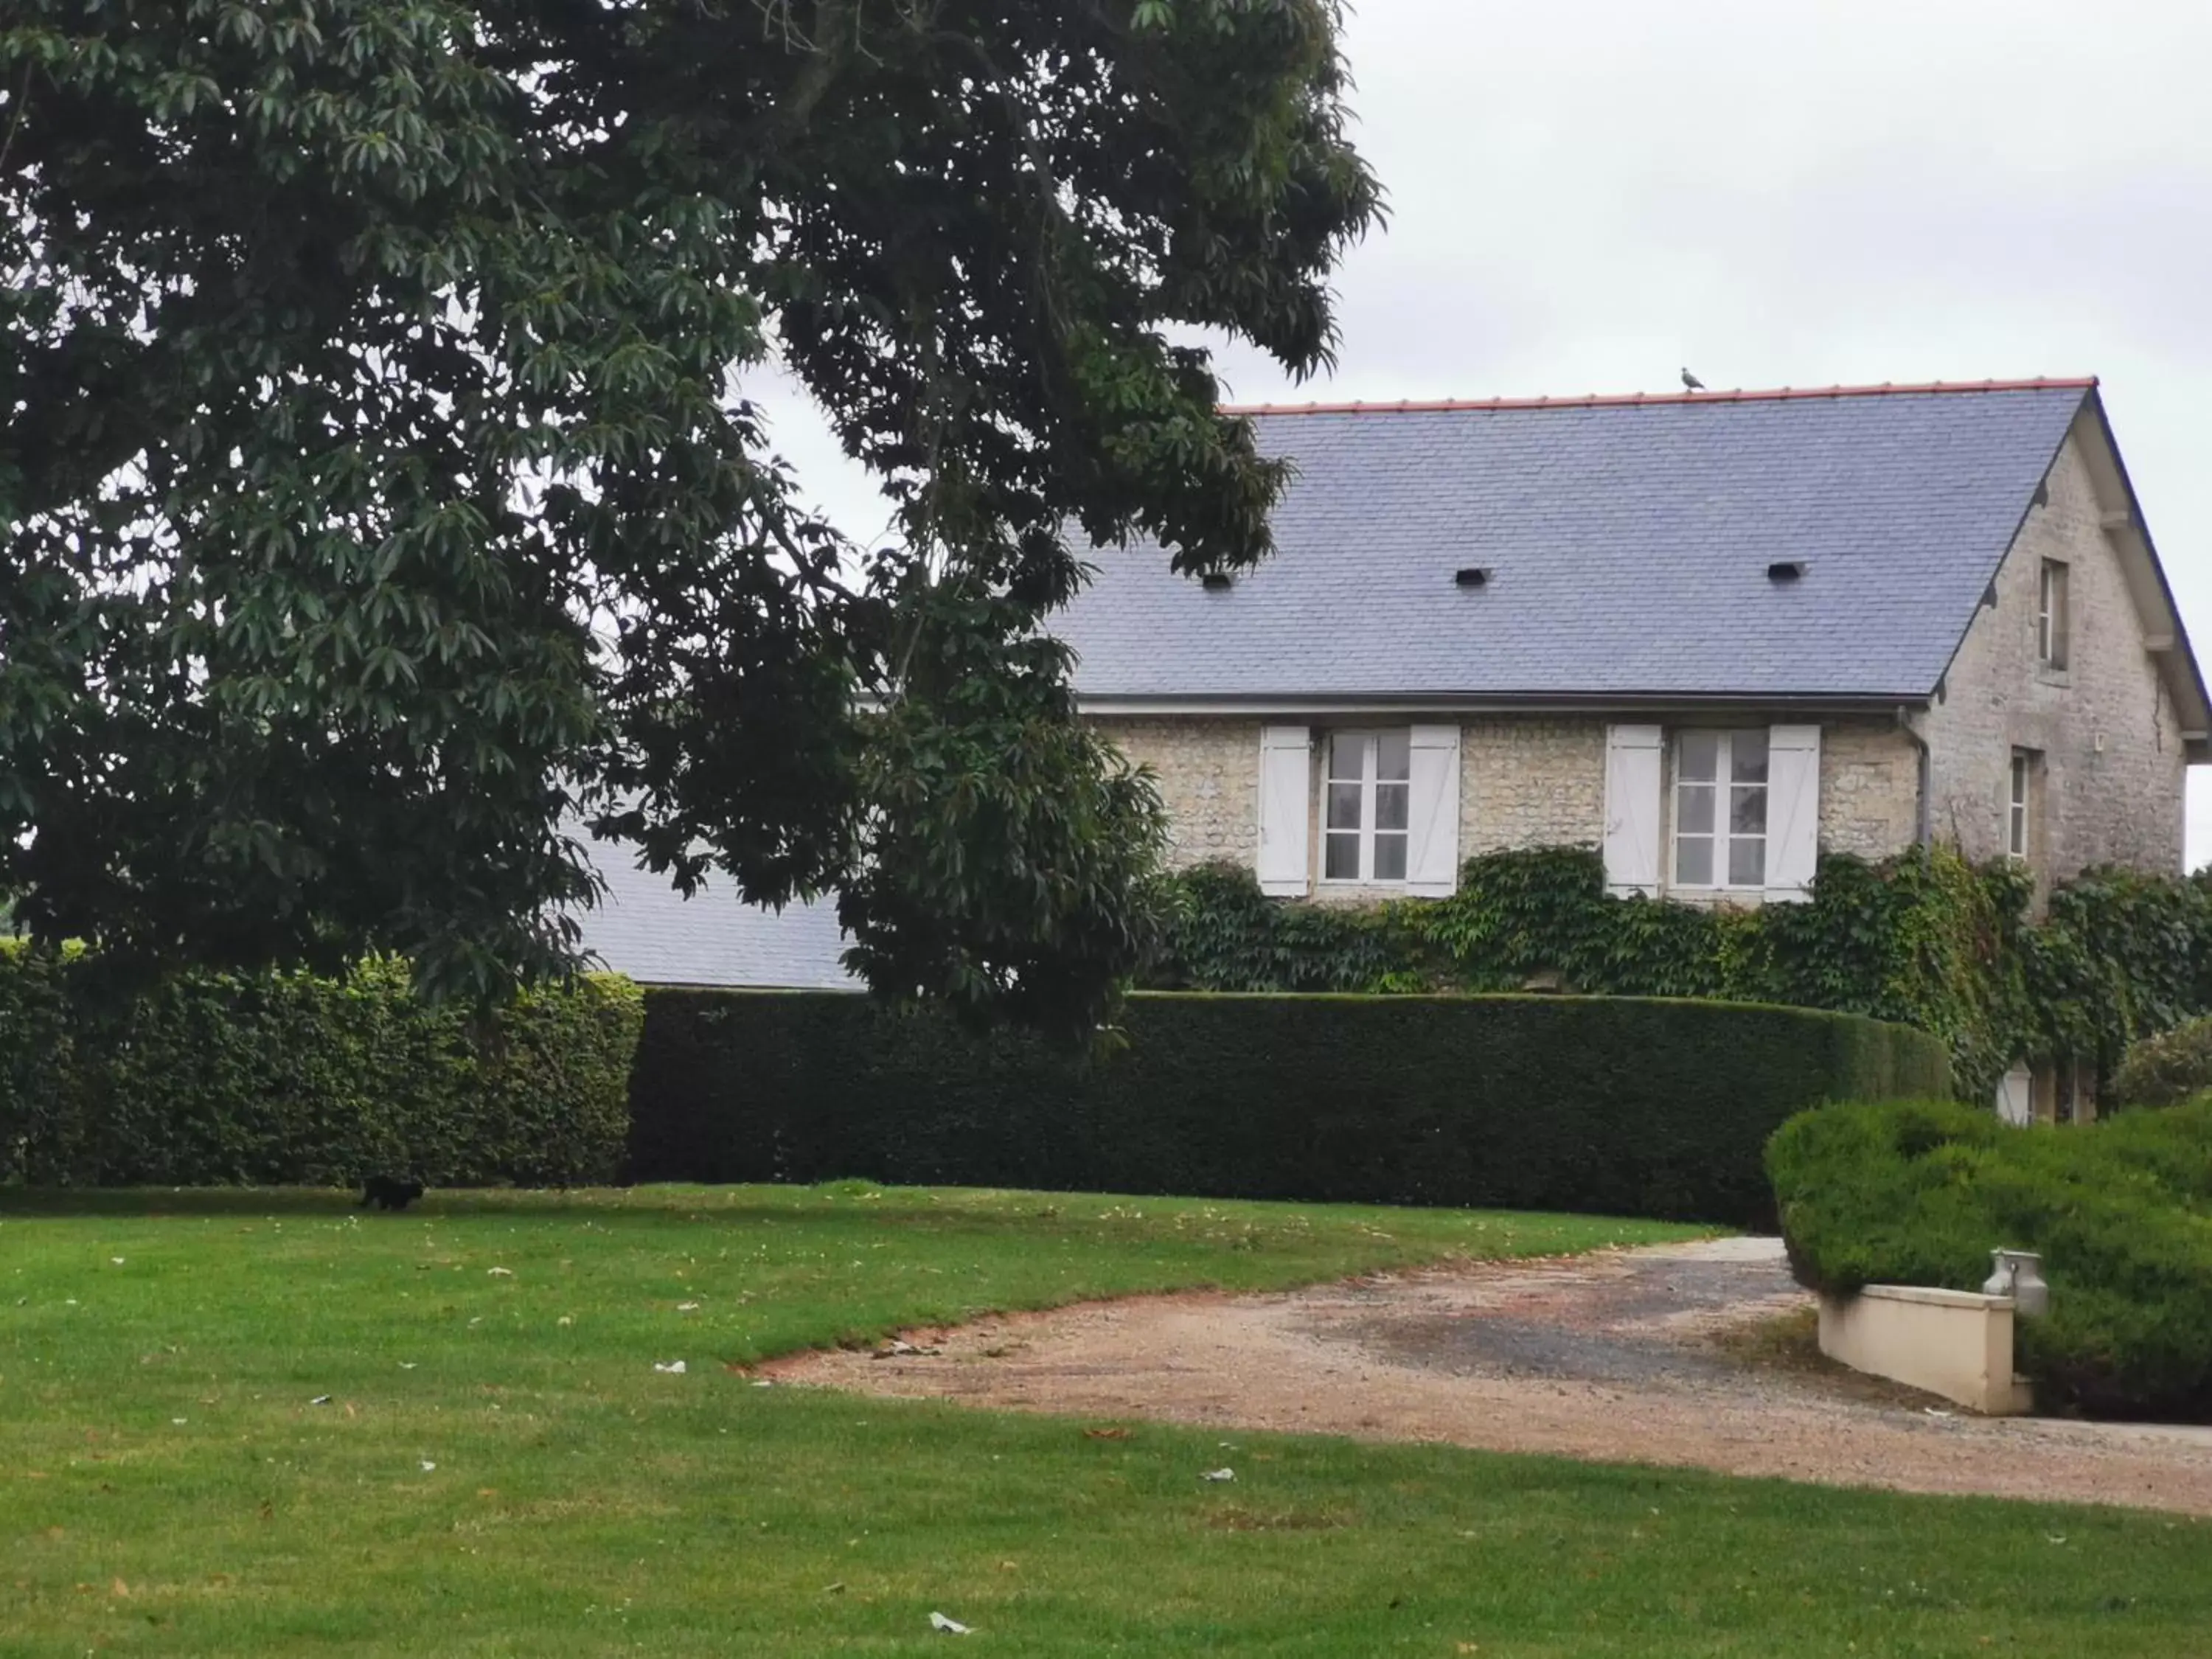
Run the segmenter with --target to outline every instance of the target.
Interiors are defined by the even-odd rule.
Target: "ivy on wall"
[[[2009,1064],[2075,1056],[2109,1073],[2128,1043],[2212,1007],[2212,889],[2204,878],[2160,878],[2112,870],[2090,872],[2052,895],[2044,917],[2031,921],[2032,884],[2011,864],[1974,866],[1948,848],[1911,853],[1875,865],[1844,854],[1823,857],[1811,902],[1743,908],[1608,896],[1595,850],[1560,846],[1472,858],[1453,897],[1358,907],[1281,902],[1263,896],[1248,870],[1209,865],[1167,879],[1163,942],[1143,981],[1148,988],[1237,991],[1485,992],[1535,990],[1769,1001],[1858,1013],[1916,1024],[1947,1043],[1961,1095],[1985,1101]]]

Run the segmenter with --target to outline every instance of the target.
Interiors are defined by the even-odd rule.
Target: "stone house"
[[[1203,585],[1172,575],[1157,549],[1097,551],[1097,575],[1057,629],[1077,650],[1082,707],[1160,780],[1178,862],[1243,861],[1271,894],[1323,901],[1449,893],[1466,856],[1550,843],[1601,845],[1613,890],[1703,902],[1759,903],[1805,898],[1821,849],[1880,858],[1937,838],[1978,859],[2018,857],[2047,884],[2097,864],[2180,872],[2185,767],[2212,756],[2208,696],[2092,380],[1460,404],[1319,405],[1253,410],[1263,449],[1297,468],[1275,521],[1279,553],[1257,570]]]
[[[1449,893],[1468,855],[1552,843],[1601,846],[1613,891],[1735,905],[1803,900],[1823,848],[1878,859],[1940,838],[1976,859],[2020,858],[2045,886],[2095,864],[2180,871],[2185,767],[2212,757],[2212,708],[2093,380],[2037,381],[1472,403],[1307,405],[1250,410],[1263,452],[1290,459],[1296,474],[1274,520],[1277,556],[1254,571],[1202,583],[1175,575],[1156,546],[1095,550],[1096,577],[1055,623],[1077,653],[1080,703],[1129,757],[1152,768],[1170,811],[1174,860],[1244,862],[1271,895],[1323,903]],[[817,908],[724,925],[614,872],[616,904],[587,924],[614,966],[654,979],[671,939],[686,945],[684,979],[780,984],[837,982],[835,925]],[[2073,1079],[2011,1080],[2008,1114],[2067,1115]]]

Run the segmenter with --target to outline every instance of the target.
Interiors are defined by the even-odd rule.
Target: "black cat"
[[[411,1202],[423,1194],[425,1188],[421,1182],[375,1174],[366,1180],[360,1207],[368,1207],[373,1203],[386,1212],[403,1211]]]

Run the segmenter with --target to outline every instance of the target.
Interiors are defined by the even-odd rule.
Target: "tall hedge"
[[[2105,868],[2084,872],[2051,894],[2045,915],[2031,916],[2032,884],[2015,863],[1974,866],[1942,847],[1872,863],[1843,854],[1822,857],[1810,903],[1735,908],[1608,896],[1600,854],[1587,847],[1553,847],[1494,853],[1468,860],[1454,895],[1362,908],[1285,903],[1263,897],[1249,870],[1222,865],[1182,872],[1162,883],[1166,927],[1143,981],[1149,989],[1212,991],[1492,992],[1543,987],[1597,994],[1723,999],[1814,1007],[1911,1024],[1946,1042],[1961,1097],[1986,1103],[2000,1075],[2017,1061],[2085,1060],[2108,1078],[2129,1045],[2212,1007],[2212,872],[2182,879]]]
[[[636,987],[606,976],[526,993],[490,1016],[418,1001],[398,964],[370,963],[342,981],[296,974],[183,977],[122,1006],[82,993],[88,963],[0,950],[0,1182],[82,1185],[351,1182],[373,1171],[412,1172],[434,1185],[573,1184],[610,1180],[620,1172],[627,1132],[627,1082],[643,1012]]]
[[[1797,1109],[1825,1100],[1939,1091],[1948,1081],[1942,1047],[1921,1033],[1862,1018],[1785,1007],[1598,998],[1139,995],[1127,1009],[1123,1052],[1078,1063],[1008,1033],[979,1038],[930,1015],[890,1013],[853,994],[651,990],[631,1095],[633,1173],[639,1179],[811,1181],[834,1178],[1281,1199],[1548,1208],[1744,1222],[1767,1209],[1759,1150],[1771,1130]]]

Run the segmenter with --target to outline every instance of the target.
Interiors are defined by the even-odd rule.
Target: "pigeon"
[[[1681,382],[1686,390],[1696,391],[1706,389],[1704,385],[1686,367],[1683,367],[1680,371]]]

